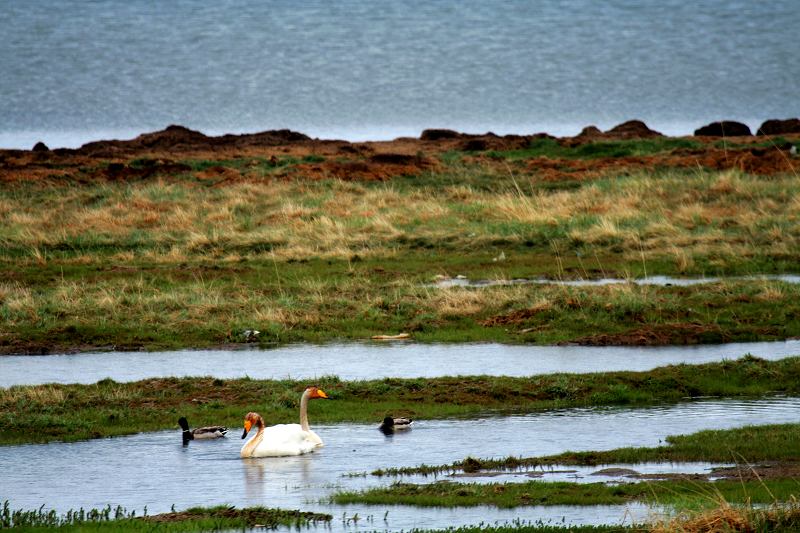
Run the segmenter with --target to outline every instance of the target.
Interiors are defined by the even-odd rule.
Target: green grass
[[[504,158],[512,160],[540,157],[567,159],[583,159],[612,158],[649,155],[668,152],[678,149],[688,149],[701,148],[702,144],[692,140],[677,138],[663,138],[605,141],[601,141],[582,144],[572,147],[560,143],[554,139],[541,138],[533,140],[527,148],[507,151],[488,151],[484,153],[491,157]]]
[[[618,505],[636,501],[652,504],[677,506],[681,508],[713,508],[722,500],[732,504],[737,503],[769,504],[778,501],[790,501],[800,493],[800,481],[793,479],[784,480],[699,482],[695,481],[667,481],[626,483],[615,485],[600,483],[579,483],[531,481],[520,483],[456,483],[448,481],[439,481],[429,484],[418,484],[396,483],[390,486],[370,489],[362,492],[337,492],[331,498],[331,503],[380,505],[395,504],[431,507],[458,507],[488,505],[504,508],[533,505]]]
[[[510,457],[499,459],[483,459],[468,457],[448,465],[423,465],[415,467],[381,469],[371,472],[376,476],[422,474],[431,474],[462,470],[466,472],[508,470],[556,465],[578,465],[633,464],[649,462],[704,462],[733,463],[767,461],[795,462],[800,456],[800,424],[780,424],[776,425],[751,426],[722,430],[706,430],[687,435],[674,435],[666,437],[666,445],[657,447],[632,447],[601,451],[574,452],[570,451],[554,455],[535,457]]]
[[[626,288],[500,287],[479,291],[425,288],[437,275],[465,275],[474,279],[639,277],[653,274],[691,276],[795,273],[800,262],[800,227],[796,221],[800,185],[792,173],[763,177],[732,170],[660,169],[602,172],[588,177],[567,172],[545,178],[523,158],[544,155],[575,159],[665,152],[689,147],[685,138],[595,143],[572,148],[541,139],[520,153],[503,153],[504,161],[442,154],[442,163],[383,183],[283,176],[289,165],[326,164],[333,155],[225,156],[181,160],[190,172],[126,182],[96,180],[91,168],[74,180],[29,180],[0,187],[0,353],[33,353],[113,346],[122,349],[204,347],[236,342],[241,329],[261,329],[264,344],[362,338],[408,330],[420,341],[490,341],[546,344],[564,342],[669,344],[783,339],[800,335],[800,287],[756,280],[690,288]],[[541,310],[511,324],[486,322],[534,307]],[[127,163],[134,169],[152,164],[140,157]],[[225,167],[222,173],[199,177],[213,167]]]
[[[332,401],[313,401],[309,407],[311,422],[379,422],[388,413],[423,418],[462,417],[501,412],[532,412],[547,409],[582,406],[615,405],[640,405],[683,401],[687,398],[712,396],[735,397],[758,397],[770,394],[800,394],[800,358],[796,357],[773,362],[747,357],[736,361],[698,365],[668,366],[644,372],[621,372],[577,375],[561,374],[518,378],[485,376],[405,379],[386,378],[381,380],[344,382],[334,377],[320,378],[317,383],[331,396]],[[246,412],[257,411],[271,424],[297,420],[300,394],[306,382],[243,379],[223,380],[210,378],[156,378],[130,383],[117,383],[109,379],[90,385],[65,385],[17,386],[0,390],[0,444],[79,440],[171,428],[177,429],[177,417],[186,415],[193,426],[217,424],[239,427]]]
[[[11,509],[7,500],[0,510],[0,529],[22,532],[31,532],[53,530],[76,532],[107,531],[148,532],[152,531],[165,532],[187,532],[228,530],[253,528],[257,526],[272,529],[282,526],[300,528],[330,523],[332,515],[325,514],[258,507],[238,509],[230,506],[202,507],[191,508],[184,511],[167,513],[149,516],[137,516],[135,511],[129,512],[122,507],[85,510],[70,511],[60,516],[54,511],[46,511],[42,508],[29,511]]]

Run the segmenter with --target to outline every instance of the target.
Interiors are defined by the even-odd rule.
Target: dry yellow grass
[[[682,270],[693,268],[691,257],[697,254],[722,255],[725,246],[737,253],[781,247],[791,249],[800,243],[800,225],[785,223],[797,219],[800,209],[795,183],[787,176],[765,180],[732,171],[656,177],[645,174],[606,180],[573,189],[554,191],[528,191],[527,176],[516,176],[518,185],[498,192],[445,182],[483,170],[464,166],[437,188],[401,190],[395,186],[342,182],[277,182],[241,183],[214,189],[200,188],[177,182],[64,188],[56,201],[29,200],[23,195],[0,195],[0,241],[8,247],[26,249],[31,263],[46,264],[49,249],[91,248],[96,241],[111,248],[119,242],[121,250],[111,254],[120,261],[132,261],[139,256],[153,262],[177,263],[208,255],[233,261],[259,256],[263,243],[276,243],[275,258],[294,259],[312,256],[345,259],[356,255],[393,254],[398,241],[464,243],[479,247],[499,239],[518,243],[525,234],[547,230],[565,239],[563,244],[596,248],[617,247],[616,253],[650,253],[673,257]],[[145,242],[141,250],[130,243]],[[65,260],[76,261],[77,252]],[[684,251],[676,256],[675,247]]]

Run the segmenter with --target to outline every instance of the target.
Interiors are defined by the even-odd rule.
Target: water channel
[[[477,288],[499,286],[526,284],[556,285],[581,287],[586,286],[600,286],[631,283],[642,286],[675,286],[684,287],[722,282],[751,281],[776,281],[793,284],[800,284],[800,275],[790,274],[764,275],[755,276],[723,277],[679,278],[668,276],[650,276],[642,278],[611,278],[589,279],[570,279],[566,280],[539,278],[500,279],[484,279],[480,280],[470,279],[464,276],[446,277],[437,280],[429,286],[440,288],[465,287]]]
[[[777,397],[757,400],[706,400],[636,409],[608,408],[565,409],[525,415],[471,419],[418,421],[410,432],[386,437],[372,425],[354,424],[324,425],[312,426],[327,444],[320,452],[298,457],[242,460],[238,456],[241,428],[232,428],[228,438],[182,446],[179,429],[124,437],[80,442],[0,447],[0,493],[15,508],[35,508],[42,505],[62,511],[113,504],[154,513],[200,505],[232,504],[238,506],[259,505],[326,512],[334,515],[333,529],[340,530],[356,527],[344,523],[342,516],[372,517],[374,522],[357,526],[392,530],[426,527],[430,528],[518,519],[582,523],[619,523],[632,515],[644,519],[650,511],[645,506],[551,507],[525,507],[509,510],[489,508],[433,509],[396,506],[336,506],[323,502],[336,489],[352,490],[390,483],[395,479],[348,475],[386,467],[447,464],[470,455],[479,457],[536,456],[571,450],[602,450],[625,446],[656,446],[668,435],[751,424],[800,422],[800,398]],[[568,473],[545,473],[544,480],[604,481],[591,474],[594,469],[579,469]],[[636,466],[639,471],[703,471],[709,464]],[[403,481],[432,482],[434,477],[410,476]],[[496,478],[479,478],[474,481],[501,480]]]
[[[310,345],[292,345],[269,350],[252,349],[232,350],[189,350],[165,352],[112,352],[33,356],[0,356],[0,387],[25,384],[62,383],[94,383],[107,377],[122,382],[154,377],[207,375],[223,378],[251,377],[261,379],[311,379],[327,375],[336,375],[345,380],[376,379],[386,377],[434,377],[454,374],[523,376],[564,372],[571,373],[586,373],[623,370],[642,371],[665,365],[684,363],[697,364],[738,358],[749,353],[768,360],[775,360],[800,354],[800,340],[769,342],[735,343],[713,345],[622,347],[505,345],[496,343],[420,344],[411,342]]]

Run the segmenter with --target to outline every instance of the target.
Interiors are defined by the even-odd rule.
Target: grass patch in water
[[[683,401],[695,397],[759,397],[770,394],[800,395],[800,356],[772,362],[748,356],[738,360],[698,365],[675,365],[642,372],[617,372],[590,374],[561,374],[521,377],[468,376],[406,379],[389,378],[367,381],[342,381],[335,377],[322,377],[317,382],[331,397],[333,401],[314,401],[309,407],[312,423],[373,422],[377,425],[387,414],[406,415],[419,419],[474,416],[481,414],[504,412],[524,413],[556,408],[613,405],[641,406],[656,403]],[[217,424],[239,427],[247,411],[261,412],[268,424],[297,421],[299,396],[308,383],[304,381],[237,379],[225,380],[206,378],[157,378],[128,383],[119,383],[107,379],[91,385],[62,385],[16,386],[0,390],[0,444],[62,440],[79,440],[171,428],[176,428],[178,416],[187,416],[193,426]]]
[[[484,459],[469,457],[448,465],[421,465],[416,467],[390,468],[373,471],[372,475],[380,476],[421,474],[425,475],[462,470],[466,472],[514,470],[555,465],[575,465],[632,464],[650,462],[708,462],[731,463],[745,461],[796,461],[800,454],[800,424],[777,424],[775,425],[751,426],[721,430],[706,430],[687,435],[673,435],[666,437],[666,445],[657,447],[636,447],[620,448],[606,451],[566,452],[554,455],[537,457],[510,457],[498,459]]]
[[[122,507],[84,510],[70,511],[62,515],[57,514],[54,510],[44,511],[44,507],[29,511],[11,509],[7,500],[0,510],[0,529],[24,532],[31,532],[55,529],[60,531],[81,532],[101,531],[158,532],[184,532],[201,531],[242,530],[258,527],[273,529],[283,526],[300,528],[329,523],[333,517],[327,514],[257,507],[238,509],[231,506],[197,507],[178,512],[172,512],[148,516],[145,507],[144,516],[137,516],[135,511],[129,512]]]
[[[370,489],[360,492],[338,492],[331,497],[331,503],[381,505],[394,504],[435,507],[454,507],[490,505],[502,508],[535,505],[617,505],[637,501],[645,503],[686,507],[707,508],[716,506],[721,499],[731,503],[769,503],[793,500],[800,492],[800,484],[794,479],[783,480],[702,482],[692,480],[625,483],[614,485],[602,483],[578,483],[531,481],[520,483],[455,483],[448,481],[439,481],[429,484],[394,483],[390,486]]]

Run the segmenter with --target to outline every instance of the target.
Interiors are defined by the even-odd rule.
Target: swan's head
[[[329,399],[326,393],[322,390],[315,386],[310,386],[305,389],[308,394],[308,398],[311,399],[319,398],[324,399]]]
[[[263,418],[259,414],[254,412],[250,412],[245,416],[244,423],[244,431],[241,438],[244,439],[253,425],[259,426],[263,425]]]

